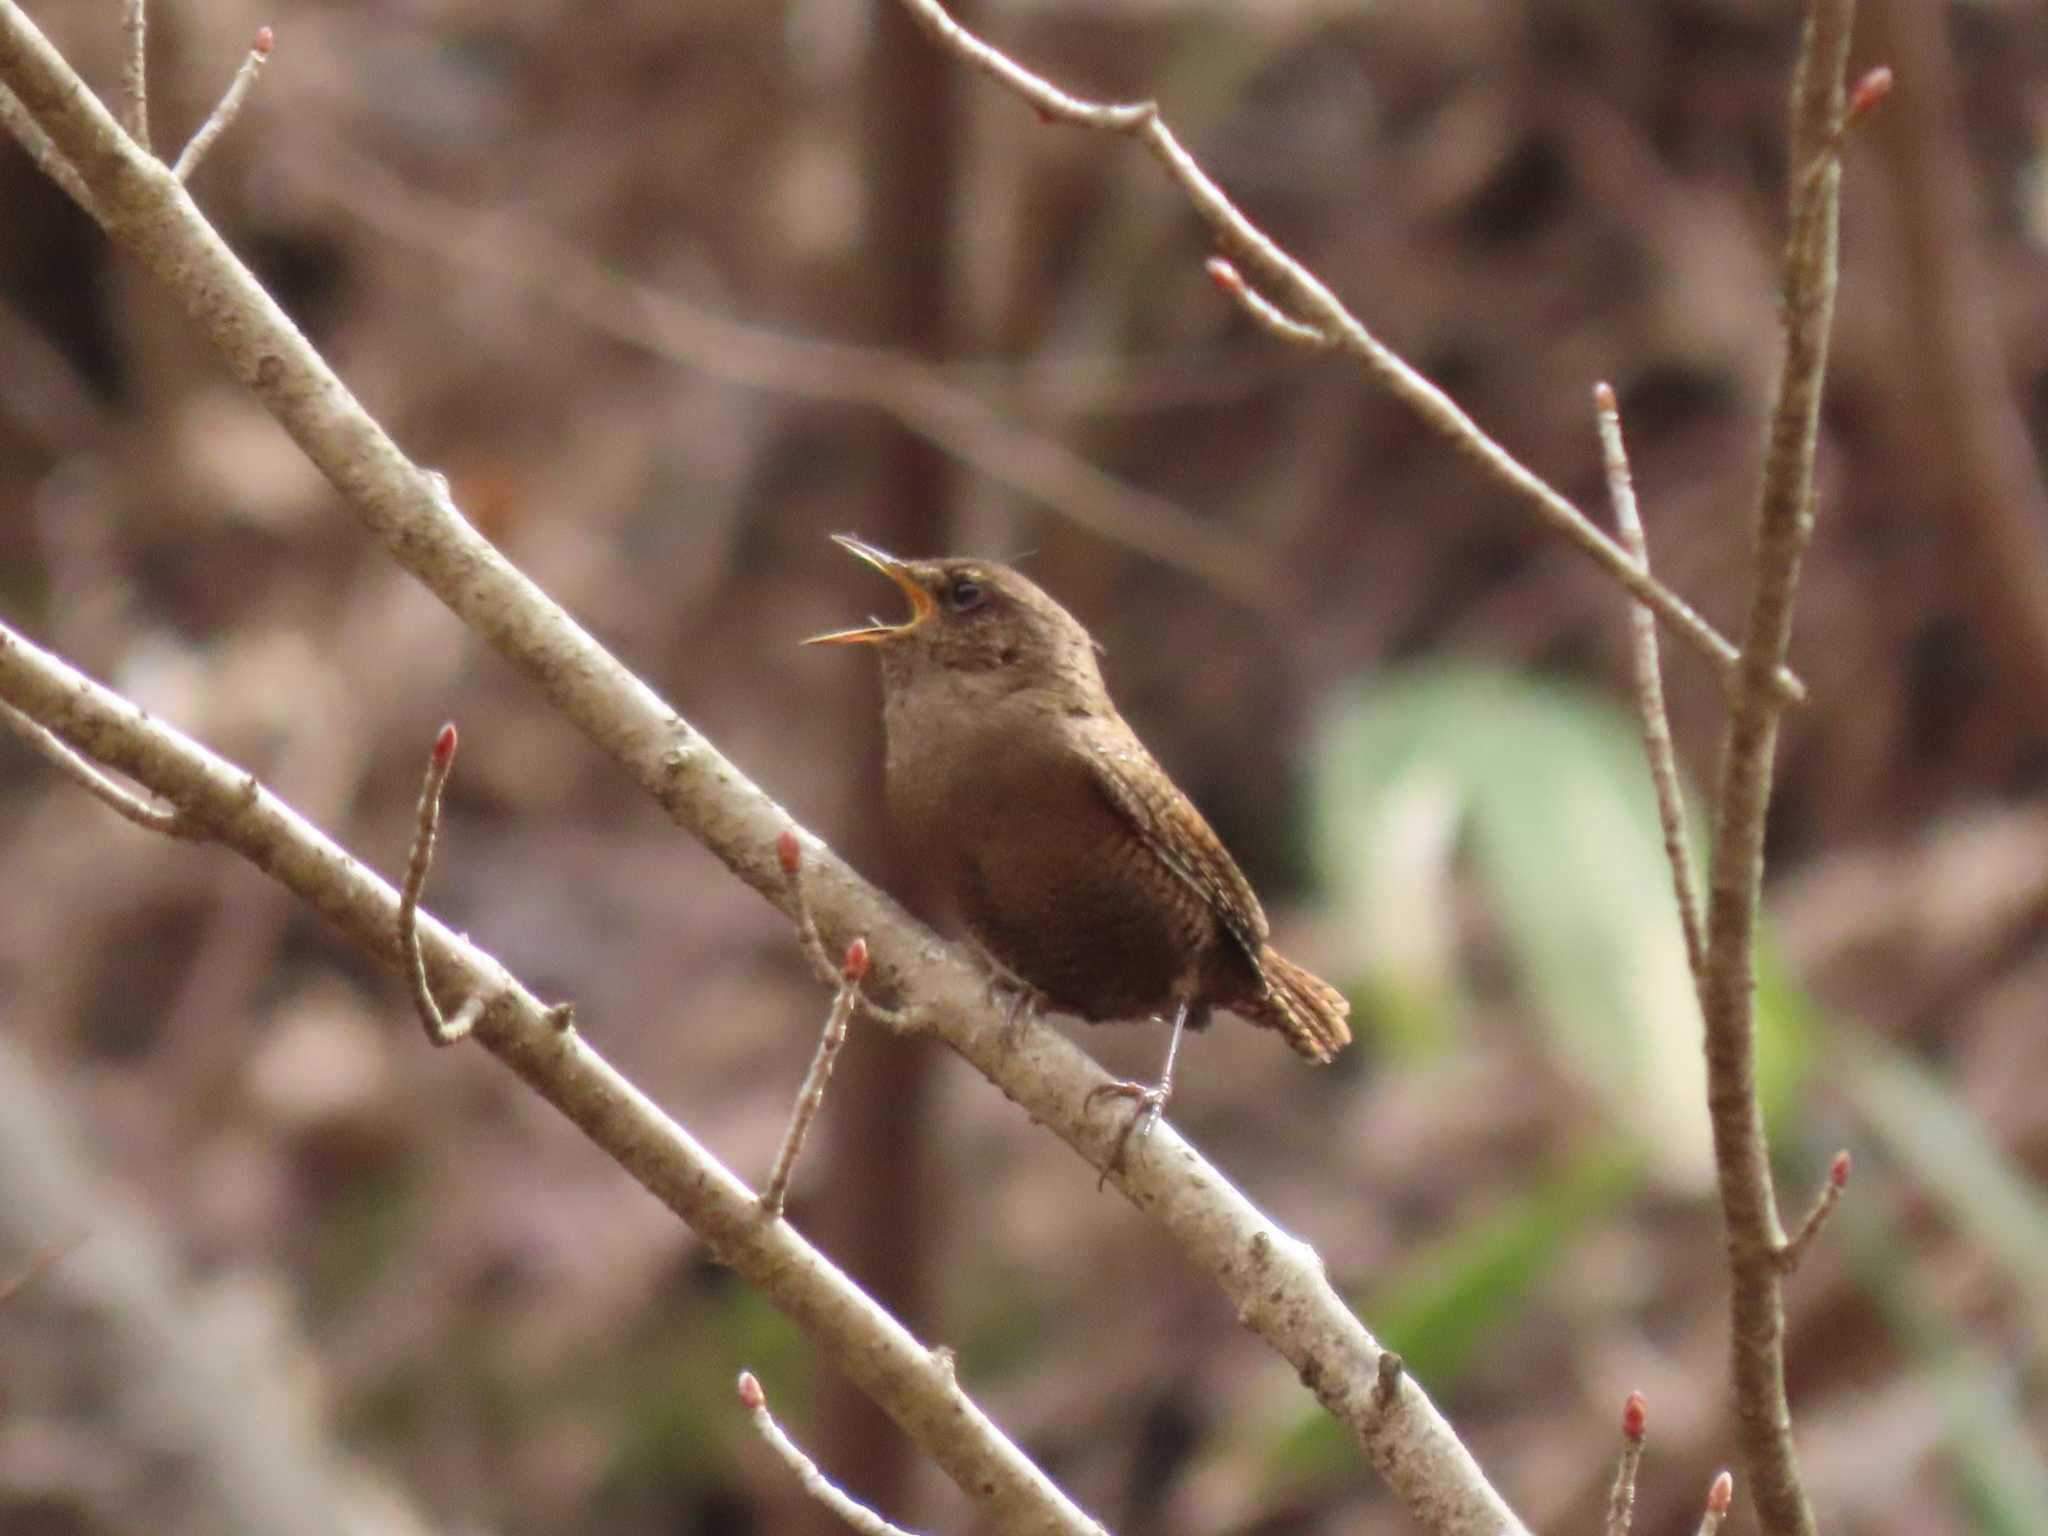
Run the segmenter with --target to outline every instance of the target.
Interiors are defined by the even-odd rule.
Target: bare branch
[[[843,1045],[851,1017],[860,1003],[859,984],[868,971],[869,957],[865,940],[857,938],[849,947],[823,1033],[801,1089],[760,1202],[770,1217],[781,1217],[796,1160],[800,1154],[810,1126],[822,1102],[836,1056]]]
[[[122,95],[126,114],[126,125],[135,143],[146,153],[152,149],[147,100],[147,0],[123,0],[123,45]]]
[[[1243,277],[1231,263],[1222,257],[1211,257],[1206,264],[1206,270],[1217,287],[1241,306],[1255,324],[1284,341],[1310,349],[1325,349],[1334,344],[1327,332],[1291,319],[1244,281]]]
[[[431,1044],[442,1048],[466,1038],[481,1012],[480,993],[467,996],[453,1020],[445,1019],[433,996],[419,942],[417,928],[418,907],[433,857],[442,796],[459,741],[452,721],[441,728],[432,747],[418,805],[417,828],[401,890],[397,916],[397,931],[403,972],[419,1018]]]
[[[1764,835],[1782,700],[1775,683],[1788,655],[1800,564],[1812,532],[1820,404],[1835,293],[1840,174],[1836,157],[1854,0],[1811,0],[1793,89],[1790,131],[1790,224],[1783,264],[1785,354],[1768,432],[1754,551],[1755,584],[1740,662],[1734,674],[1716,804],[1701,1002],[1705,1023],[1710,1112],[1731,1272],[1731,1347],[1738,1439],[1765,1536],[1814,1536],[1814,1521],[1798,1472],[1784,1383],[1784,1324],[1778,1254],[1784,1244],[1755,1072],[1755,942],[1764,867]],[[1826,158],[1820,175],[1800,173]]]
[[[765,1393],[753,1373],[742,1370],[737,1381],[738,1395],[762,1438],[795,1473],[805,1491],[862,1536],[911,1536],[858,1502],[832,1483],[780,1426],[767,1408]]]
[[[776,858],[786,880],[789,899],[793,908],[799,943],[820,983],[836,989],[844,987],[856,963],[855,954],[858,947],[858,976],[852,976],[855,1009],[890,1028],[899,1031],[914,1027],[904,1011],[879,1005],[857,988],[870,966],[864,934],[851,939],[841,963],[835,964],[828,953],[805,894],[802,871],[802,842],[794,826],[785,828],[776,838]]]
[[[1279,589],[1272,556],[1253,540],[1192,514],[1179,503],[1108,473],[1050,434],[1008,418],[922,359],[871,347],[790,335],[724,317],[670,292],[625,278],[575,245],[538,228],[411,187],[346,144],[333,140],[294,156],[301,175],[318,192],[387,237],[452,264],[516,281],[603,335],[735,385],[806,399],[873,408],[986,478],[1101,538],[1186,573],[1237,601],[1259,609],[1277,606]]]
[[[798,941],[817,978],[824,984],[837,985],[840,979],[838,970],[831,962],[802,889],[802,851],[799,836],[793,828],[785,828],[776,838],[777,861],[789,886],[790,898],[794,908]]]
[[[1154,103],[1094,103],[1070,95],[962,27],[934,0],[902,0],[920,26],[938,45],[1021,97],[1045,120],[1136,137],[1182,189],[1245,285],[1256,287],[1282,327],[1266,326],[1291,340],[1343,350],[1457,450],[1525,503],[1541,521],[1586,555],[1727,674],[1736,666],[1737,649],[1684,601],[1645,573],[1570,502],[1488,436],[1451,398],[1383,344],[1317,277],[1242,213],[1177,140]],[[1804,688],[1787,670],[1773,676],[1773,687],[1788,703],[1804,699]]]
[[[249,51],[219,103],[180,153],[173,167],[173,174],[179,182],[186,182],[214,143],[238,117],[262,67],[267,61],[274,45],[274,35],[271,27],[265,25],[259,29]]]
[[[1646,1400],[1640,1392],[1631,1392],[1625,1402],[1622,1421],[1623,1447],[1615,1481],[1611,1489],[1603,1536],[1629,1536],[1633,1518],[1637,1481],[1644,1448],[1646,1429]]]
[[[95,218],[99,217],[90,192],[74,167],[58,150],[11,90],[0,84],[0,128],[5,128],[20,144],[36,166],[76,203]]]
[[[1697,987],[1702,972],[1705,945],[1698,884],[1687,826],[1686,810],[1663,688],[1655,620],[1646,606],[1631,599],[1632,652],[1639,716],[1691,974]],[[1646,541],[1638,510],[1615,397],[1611,386],[1603,382],[1594,389],[1596,416],[1611,499],[1621,540],[1633,560],[1647,574],[1650,568]]]
[[[12,0],[0,0],[0,84],[13,89],[62,152],[83,168],[111,235],[184,304],[239,377],[275,415],[393,555],[532,682],[672,816],[764,897],[790,913],[794,903],[774,848],[789,816],[703,737],[585,633],[460,517],[439,477],[408,461],[226,246],[165,169],[138,151]],[[1427,1530],[1447,1536],[1524,1530],[1421,1389],[1407,1376],[1387,1411],[1374,1406],[1371,1389],[1382,1350],[1330,1284],[1313,1249],[1277,1228],[1169,1126],[1161,1125],[1115,1184],[1221,1286],[1243,1321],[1285,1357]],[[983,973],[802,833],[806,895],[827,931],[867,934],[881,980],[916,997],[915,1022],[941,1035],[1026,1112],[1100,1168],[1110,1153],[1116,1129],[1081,1113],[1087,1092],[1108,1077],[1057,1031],[1032,1031],[1012,1042],[989,1002]],[[573,1031],[526,1029],[526,1003],[489,990],[511,980],[456,966],[468,950],[442,949],[433,925],[421,941],[442,993],[485,986],[494,1003],[476,1034],[588,1130],[615,1099],[645,1101],[596,1061]],[[762,1215],[751,1193],[721,1170],[714,1184],[743,1203],[745,1222],[690,1188],[664,1194],[721,1248],[720,1256],[750,1277],[762,1270]],[[380,956],[396,959],[394,891],[370,924],[321,893],[307,898]],[[914,1433],[922,1410],[885,1369],[848,1371]],[[650,1152],[628,1140],[618,1148],[630,1170],[646,1179]],[[596,1074],[564,1089],[551,1070],[563,1058]],[[670,1127],[654,1138],[666,1157],[674,1140],[695,1147]],[[855,1346],[819,1339],[835,1359]],[[64,734],[47,712],[15,699]]]
[[[1851,1170],[1851,1158],[1848,1150],[1837,1152],[1831,1163],[1829,1172],[1807,1216],[1796,1233],[1778,1249],[1775,1258],[1780,1272],[1788,1275],[1796,1270],[1805,1253],[1820,1233],[1845,1191]]]
[[[151,804],[130,791],[71,748],[41,724],[10,705],[0,704],[0,718],[67,776],[122,817],[146,829],[180,839],[203,840],[205,834],[192,827],[175,808]]]
[[[1055,1536],[1101,1536],[1101,1530],[1022,1454],[959,1388],[952,1371],[785,1222],[767,1220],[749,1189],[606,1062],[495,960],[427,915],[420,919],[420,948],[441,991],[492,999],[474,1036],[695,1230],[720,1262],[734,1269],[803,1327],[822,1351],[889,1412],[959,1485],[990,1527]],[[0,696],[108,766],[179,800],[211,837],[287,887],[355,944],[388,966],[402,962],[396,935],[400,894],[247,775],[0,625]]]

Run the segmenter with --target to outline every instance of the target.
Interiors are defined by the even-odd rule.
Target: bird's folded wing
[[[1251,886],[1206,820],[1156,763],[1137,738],[1126,730],[1091,736],[1087,754],[1097,784],[1113,808],[1134,828],[1143,843],[1169,870],[1201,895],[1256,966],[1269,932],[1268,921]]]

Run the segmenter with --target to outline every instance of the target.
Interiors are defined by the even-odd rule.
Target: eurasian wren
[[[1095,1022],[1171,1014],[1175,1028],[1159,1085],[1120,1084],[1109,1090],[1140,1101],[1140,1126],[1165,1103],[1181,1030],[1203,1028],[1218,1007],[1280,1033],[1301,1056],[1325,1064],[1351,1038],[1343,995],[1269,946],[1267,918],[1249,884],[1208,823],[1142,745],[1109,698],[1089,633],[1037,585],[1007,565],[975,559],[902,560],[843,534],[836,541],[892,579],[912,605],[910,618],[819,636],[808,644],[873,644],[880,656],[884,693],[887,801],[896,832],[991,962],[1056,1008]]]

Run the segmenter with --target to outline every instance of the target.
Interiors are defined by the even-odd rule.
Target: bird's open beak
[[[900,625],[889,625],[876,621],[867,626],[819,635],[802,642],[808,645],[831,644],[872,644],[895,638],[913,629],[935,609],[934,599],[911,575],[905,562],[850,535],[834,534],[834,541],[891,579],[910,601],[912,616]]]

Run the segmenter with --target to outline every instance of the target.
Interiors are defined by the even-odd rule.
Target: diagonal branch
[[[197,839],[202,835],[187,822],[176,807],[152,804],[123,786],[39,722],[10,705],[0,704],[0,720],[78,785],[127,820],[139,826],[174,838]]]
[[[780,1459],[795,1472],[804,1490],[862,1536],[910,1536],[906,1532],[859,1503],[835,1485],[781,1427],[767,1407],[765,1393],[756,1377],[749,1371],[741,1371],[737,1383],[738,1394],[758,1433]]]
[[[848,947],[821,1039],[808,1069],[760,1200],[764,1210],[775,1217],[783,1213],[795,1167],[822,1101],[839,1051],[843,1048],[851,1020],[861,1005],[860,985],[870,961],[864,939],[856,938]]]
[[[562,612],[459,515],[441,479],[407,460],[219,237],[165,167],[139,153],[13,0],[0,0],[0,84],[11,89],[88,184],[113,238],[161,280],[395,558],[528,678],[670,814],[767,900],[794,916],[794,897],[775,850],[790,818],[703,737]],[[1378,1400],[1372,1390],[1383,1350],[1330,1285],[1315,1251],[1275,1227],[1170,1127],[1162,1125],[1115,1183],[1221,1286],[1242,1320],[1286,1358],[1428,1531],[1495,1535],[1524,1529],[1419,1386],[1406,1374]],[[1023,1108],[1100,1168],[1111,1153],[1116,1127],[1082,1112],[1086,1094],[1108,1076],[1064,1037],[1042,1030],[1010,1044],[978,971],[817,843],[803,836],[804,892],[828,943],[867,935],[878,980],[915,999],[921,1024],[938,1033]],[[476,1026],[479,1036],[502,1037],[515,1070],[564,1052],[591,1066],[592,1097],[554,1099],[582,1125],[601,1100],[639,1097],[557,1026],[535,1037],[522,993],[515,1032],[497,1024],[498,1008]],[[391,957],[397,897],[390,895],[366,947]],[[489,978],[452,972],[435,986],[463,993]],[[429,956],[451,957],[446,934],[433,930]],[[638,1175],[649,1149],[633,1146],[625,1162]]]
[[[1630,621],[1638,711],[1690,973],[1697,988],[1704,963],[1704,931],[1682,785],[1664,695],[1654,618],[1643,604],[1631,602]],[[1596,420],[1618,531],[1632,558],[1647,572],[1650,560],[1630,471],[1616,398],[1610,384],[1595,385]]]
[[[451,721],[441,728],[432,747],[416,814],[416,833],[400,889],[397,923],[400,969],[429,1043],[441,1048],[465,1040],[490,1000],[485,993],[473,992],[460,1003],[453,1019],[446,1017],[434,997],[418,935],[419,906],[433,858],[438,830],[441,802],[458,743],[457,729]]]
[[[37,167],[90,216],[99,218],[90,192],[76,170],[50,140],[32,116],[8,87],[0,83],[0,126],[15,138]]]
[[[127,126],[137,144],[145,151],[152,149],[147,97],[147,0],[123,0],[123,28],[122,90],[127,116]]]
[[[236,121],[257,78],[274,47],[274,31],[267,25],[259,29],[249,50],[219,102],[173,163],[173,175],[180,181],[187,181],[220,137]]]
[[[1359,361],[1374,380],[1405,404],[1453,448],[1523,501],[1544,524],[1585,555],[1729,676],[1737,665],[1737,649],[1692,608],[1638,565],[1623,547],[1605,535],[1579,509],[1483,431],[1451,398],[1378,339],[1321,280],[1244,215],[1180,143],[1153,102],[1101,103],[1074,97],[955,22],[938,0],[902,0],[920,26],[941,47],[1025,100],[1042,119],[1135,138],[1158,160],[1210,229],[1243,293],[1232,294],[1264,328],[1292,341],[1334,348]],[[1773,692],[1789,703],[1804,699],[1803,685],[1782,666],[1772,677]],[[1253,305],[1252,288],[1266,290]],[[1228,290],[1231,281],[1210,269]]]
[[[1249,607],[1271,609],[1280,603],[1274,560],[1252,540],[1197,516],[1172,499],[1111,474],[1051,434],[1012,420],[941,370],[912,355],[850,343],[789,335],[717,314],[677,294],[624,277],[572,242],[493,211],[478,209],[410,185],[346,144],[333,140],[293,151],[289,157],[315,191],[391,240],[456,266],[516,282],[603,335],[733,385],[817,401],[872,408],[983,476],[1106,540],[1186,573]]]
[[[701,1235],[713,1253],[781,1307],[943,1467],[994,1528],[1074,1536],[1101,1536],[1101,1527],[1071,1503],[958,1387],[949,1357],[924,1347],[787,1223],[762,1212],[753,1192],[612,1068],[495,960],[423,914],[418,933],[426,970],[444,993],[487,999],[473,1035]],[[190,822],[291,890],[357,946],[394,970],[402,967],[397,934],[400,894],[237,768],[0,626],[0,699],[38,720],[80,751],[181,805]]]

